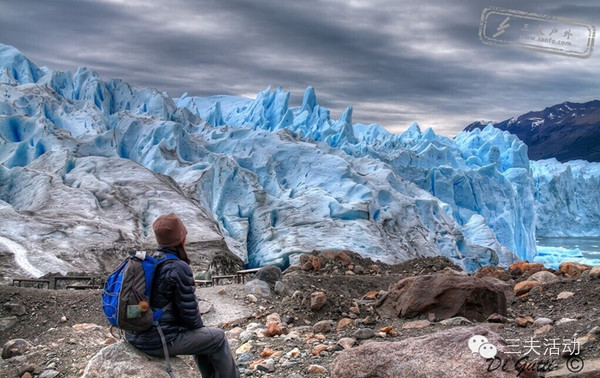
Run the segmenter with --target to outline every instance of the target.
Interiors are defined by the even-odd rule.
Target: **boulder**
[[[13,339],[8,341],[4,345],[2,349],[2,359],[8,359],[17,356],[23,355],[34,347],[29,341],[22,339]]]
[[[347,266],[351,264],[352,262],[351,258],[349,257],[347,253],[343,251],[340,251],[335,253],[333,260],[337,262],[339,261],[343,266]]]
[[[537,272],[544,270],[544,265],[540,263],[530,263],[526,261],[522,261],[510,265],[509,268],[511,275],[515,276],[519,276],[523,275],[523,276],[527,277]]]
[[[245,291],[249,294],[262,297],[264,298],[268,298],[272,297],[270,286],[267,282],[257,279],[253,279],[245,284]]]
[[[559,265],[559,272],[565,274],[574,278],[576,278],[580,277],[583,273],[585,271],[590,269],[590,266],[573,262],[564,262]]]
[[[25,306],[23,304],[19,303],[18,303],[9,302],[4,304],[4,308],[10,313],[13,315],[17,316],[21,316],[27,314],[27,310]]]
[[[291,295],[290,288],[289,290],[288,286],[281,281],[277,281],[274,286],[274,292],[279,295],[282,296],[287,296]]]
[[[483,266],[474,272],[473,276],[479,278],[490,277],[498,279],[503,281],[507,281],[511,279],[511,276],[507,270],[501,267],[497,266]]]
[[[164,358],[151,357],[138,350],[126,342],[123,341],[106,347],[101,350],[90,360],[85,369],[82,378],[123,377],[137,378],[156,377],[168,377]],[[177,377],[191,377],[201,378],[201,375],[197,368],[190,366],[181,359],[177,357],[171,357],[171,365],[173,373]]]
[[[282,276],[282,273],[280,268],[274,265],[266,265],[259,270],[256,274],[255,278],[262,281],[266,282],[273,288],[276,282],[281,280]]]
[[[538,281],[531,281],[528,280],[517,283],[514,288],[514,295],[516,296],[520,296],[526,294],[532,289],[535,287],[540,286],[541,283]]]
[[[385,298],[377,304],[377,310],[380,315],[390,317],[413,318],[423,315],[427,316],[432,312],[434,320],[444,320],[458,315],[476,321],[485,321],[489,315],[496,313],[506,316],[506,298],[504,292],[499,288],[483,279],[468,276],[456,275],[433,274],[406,278],[391,286],[389,292]]]
[[[321,292],[312,292],[310,296],[310,309],[313,311],[317,311],[323,307],[326,303],[327,301],[327,297],[325,293]]]
[[[18,318],[15,316],[7,316],[9,317],[4,317],[0,318],[0,332],[3,332],[12,327],[18,322]]]
[[[476,327],[459,327],[419,337],[408,338],[398,342],[385,342],[369,343],[341,351],[330,366],[331,376],[335,378],[386,377],[431,377],[448,378],[487,377],[514,378],[518,373],[514,368],[517,356],[503,353],[507,345],[502,337],[486,328],[478,326]],[[472,353],[469,346],[470,340],[476,335],[483,336],[500,352],[496,355],[498,360],[487,360],[478,353]],[[506,361],[506,372],[498,365]],[[521,373],[520,377],[528,376]],[[495,363],[490,365],[491,361]]]
[[[541,271],[533,274],[527,279],[530,281],[537,281],[543,283],[548,283],[558,281],[559,279],[556,275],[548,271]]]
[[[591,279],[596,279],[600,278],[600,265],[592,267],[590,271],[590,275],[589,275]]]
[[[316,333],[328,333],[332,331],[335,328],[336,324],[333,320],[323,320],[318,322],[313,325],[313,332]]]

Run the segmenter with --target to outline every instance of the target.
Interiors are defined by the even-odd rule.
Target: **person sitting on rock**
[[[180,259],[169,259],[158,265],[152,287],[150,304],[152,308],[163,308],[164,312],[159,322],[167,343],[169,355],[193,355],[203,378],[234,378],[240,376],[223,330],[204,326],[201,317],[195,295],[194,278],[185,248],[187,228],[176,214],[171,213],[159,216],[152,224],[158,247],[153,257],[160,258],[167,253],[176,254]],[[158,328],[154,325],[150,330],[138,333],[126,332],[126,340],[135,347],[149,355],[157,357],[165,357]]]

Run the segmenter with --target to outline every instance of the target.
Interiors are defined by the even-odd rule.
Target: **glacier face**
[[[318,105],[314,89],[308,87],[300,106],[290,107],[288,93],[279,88],[258,93],[256,99],[228,96],[172,98],[153,89],[138,89],[120,80],[103,81],[94,71],[82,67],[74,73],[39,69],[13,47],[0,45],[0,209],[3,221],[0,230],[0,258],[6,272],[12,260],[18,262],[17,272],[37,275],[56,270],[103,269],[105,256],[116,256],[115,249],[152,248],[151,222],[160,212],[176,211],[190,227],[190,249],[201,260],[207,248],[220,253],[232,252],[250,266],[291,263],[303,252],[327,249],[349,249],[378,260],[392,263],[419,256],[445,255],[470,271],[487,264],[509,264],[519,258],[532,260],[535,255],[536,199],[540,196],[534,179],[535,163],[530,166],[525,145],[509,133],[492,128],[460,133],[454,140],[436,135],[430,128],[422,132],[416,123],[401,135],[392,135],[379,125],[352,124],[352,107],[333,121],[328,110]]]
[[[396,262],[419,256],[446,255],[470,271],[484,264],[508,263],[517,258],[511,253],[525,243],[496,239],[497,230],[490,229],[476,210],[454,209],[458,201],[439,201],[417,177],[435,168],[452,177],[452,169],[476,179],[482,174],[470,168],[454,142],[414,127],[402,136],[393,136],[379,126],[351,125],[351,107],[334,121],[327,110],[318,106],[313,88],[308,88],[301,107],[288,108],[289,94],[281,90],[260,92],[255,100],[223,96],[205,99],[184,96],[175,100],[155,90],[135,88],[120,80],[102,81],[95,72],[83,67],[73,73],[41,70],[12,47],[2,46],[0,53],[0,163],[0,198],[3,214],[0,243],[6,266],[11,257],[19,261],[20,272],[35,275],[55,270],[103,269],[102,260],[118,242],[124,249],[151,245],[152,235],[147,225],[161,212],[178,211],[191,226],[191,247],[200,251],[208,245],[227,249],[252,266],[293,261],[300,253],[320,249],[350,249],[378,260]],[[510,182],[492,167],[483,172],[503,191],[514,198]],[[456,163],[441,168],[437,151]],[[27,232],[19,231],[22,224],[27,224]]]
[[[538,218],[537,229],[537,235],[543,237],[567,237],[600,236],[600,163],[591,163],[586,161],[578,160],[561,163],[554,159],[548,159],[532,162],[532,169]]]
[[[401,135],[394,135],[377,125],[352,124],[350,107],[336,120],[332,120],[328,110],[318,106],[314,89],[310,86],[305,92],[301,106],[289,107],[289,94],[278,87],[274,92],[269,89],[259,93],[255,101],[219,96],[209,98],[185,97],[177,100],[178,106],[185,107],[203,119],[218,119],[220,123],[239,128],[273,131],[284,129],[292,131],[303,138],[324,143],[356,158],[369,157],[385,164],[398,176],[413,183],[440,199],[454,220],[461,227],[466,226],[474,215],[481,215],[504,250],[499,253],[501,263],[507,264],[514,259],[509,250],[526,259],[532,259],[536,252],[535,241],[535,227],[533,191],[526,146],[513,135],[490,127],[468,133],[463,132],[453,140],[437,135],[430,128],[422,132],[416,123]]]

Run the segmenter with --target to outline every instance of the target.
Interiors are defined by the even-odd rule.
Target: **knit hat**
[[[180,218],[172,212],[168,214],[159,216],[153,223],[153,229],[158,244],[165,246],[177,246],[183,242],[187,234],[187,230]]]

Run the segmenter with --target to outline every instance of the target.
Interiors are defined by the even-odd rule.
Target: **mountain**
[[[533,160],[537,160],[554,158],[561,162],[572,160],[586,160],[592,162],[600,162],[600,100],[595,100],[583,104],[567,102],[547,108],[541,111],[535,111],[497,123],[491,124],[498,129],[508,131],[521,139],[528,147],[528,157]],[[488,123],[475,122],[466,127],[465,131],[484,128]]]

